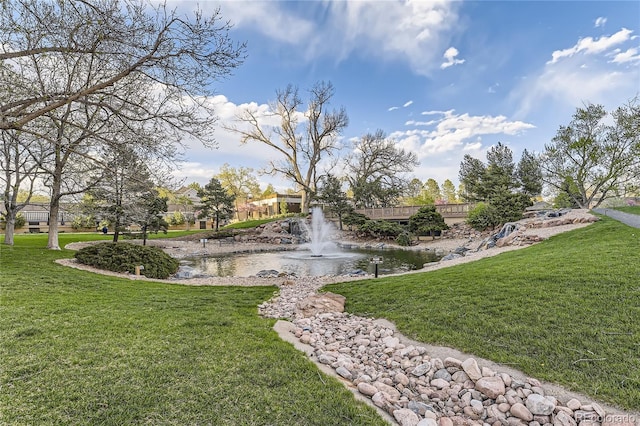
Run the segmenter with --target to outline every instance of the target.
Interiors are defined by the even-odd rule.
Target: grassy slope
[[[71,251],[53,252],[40,248],[46,245],[45,235],[16,236],[16,247],[0,246],[0,424],[22,425],[33,424],[160,424],[269,425],[384,424],[373,410],[355,401],[350,393],[335,380],[320,375],[314,365],[290,345],[281,341],[272,329],[273,321],[259,318],[256,306],[271,296],[276,288],[198,287],[135,282],[73,270],[54,264],[55,258],[72,256]],[[61,244],[96,236],[60,235]]]
[[[604,217],[601,223],[560,235],[535,246],[466,264],[421,274],[333,285],[325,289],[347,296],[347,310],[355,314],[387,318],[393,321],[403,333],[417,340],[450,346],[499,362],[508,363],[533,376],[563,384],[570,388],[630,409],[640,409],[640,231]]]

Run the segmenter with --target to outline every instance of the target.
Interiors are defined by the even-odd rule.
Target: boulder
[[[493,377],[483,377],[476,381],[475,389],[479,391],[483,394],[492,399],[496,399],[500,395],[504,395],[506,390],[505,385],[503,381],[500,377],[495,376]]]
[[[335,293],[327,292],[328,293],[316,294],[308,297],[300,301],[296,304],[296,314],[298,317],[307,318],[312,317],[319,313],[344,312],[344,306],[346,299],[344,296]]]

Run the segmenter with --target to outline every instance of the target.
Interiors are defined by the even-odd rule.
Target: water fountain
[[[305,223],[310,240],[308,246],[311,252],[311,257],[321,257],[330,251],[331,253],[335,253],[337,250],[337,245],[330,240],[331,233],[335,231],[333,224],[325,219],[322,209],[318,207],[314,207],[312,210],[311,225],[310,229]]]
[[[273,271],[294,274],[298,276],[318,276],[351,274],[355,272],[369,269],[369,259],[373,256],[380,256],[380,252],[370,249],[342,249],[330,239],[336,234],[335,226],[325,218],[321,208],[313,208],[310,221],[303,219],[291,219],[290,228],[291,234],[301,237],[306,242],[297,249],[293,250],[253,253],[243,253],[190,259],[191,266],[202,274],[212,276],[252,276],[262,271]],[[425,252],[398,250],[385,250],[384,256],[386,264],[385,269],[391,272],[420,268],[425,263],[434,260]]]

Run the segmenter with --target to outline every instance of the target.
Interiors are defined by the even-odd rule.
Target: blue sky
[[[457,185],[459,164],[466,153],[485,161],[486,149],[499,142],[509,145],[517,162],[523,150],[541,152],[560,126],[568,124],[575,109],[588,103],[600,103],[611,111],[640,93],[640,2],[634,1],[221,1],[201,0],[198,5],[206,12],[220,6],[222,16],[233,24],[232,39],[247,43],[247,60],[232,75],[215,86],[218,95],[211,100],[221,117],[215,132],[219,148],[211,150],[192,144],[177,175],[187,182],[206,183],[224,163],[261,170],[277,153],[255,142],[240,146],[238,135],[226,131],[219,125],[233,122],[235,116],[246,107],[263,108],[276,97],[276,90],[291,84],[298,86],[302,96],[316,81],[330,81],[336,90],[331,106],[345,108],[351,121],[341,140],[343,156],[350,152],[352,140],[380,128],[400,146],[419,155],[420,165],[411,174],[423,181],[432,177],[440,183],[449,178]],[[261,184],[273,183],[279,191],[293,186],[289,182],[269,176],[259,176]],[[196,2],[173,0],[168,5],[193,10]],[[332,172],[340,175],[340,166]]]

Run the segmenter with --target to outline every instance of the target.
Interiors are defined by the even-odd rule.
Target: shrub
[[[165,220],[172,226],[177,226],[184,225],[187,221],[185,216],[182,212],[178,211],[176,211]]]
[[[475,229],[480,231],[497,226],[501,223],[496,210],[492,205],[480,201],[468,214],[467,223]]]
[[[418,233],[420,235],[427,235],[429,234],[435,237],[436,231],[440,231],[448,229],[448,228],[443,217],[436,209],[435,205],[423,206],[413,215],[409,219],[409,229],[414,232]]]
[[[94,216],[90,215],[76,215],[73,220],[71,224],[72,229],[77,230],[89,228],[95,229],[96,224]]]
[[[355,227],[359,227],[365,224],[369,219],[366,215],[352,211],[343,216],[342,221],[343,225],[345,225],[351,228],[355,226]]]
[[[360,232],[375,238],[389,238],[387,239],[395,238],[402,233],[405,229],[400,224],[393,222],[381,220],[369,220],[359,227]]]
[[[412,244],[413,240],[413,235],[407,231],[404,231],[398,235],[395,240],[398,245],[403,246],[409,246]]]
[[[179,266],[179,262],[165,253],[160,249],[156,247],[143,246],[127,243],[101,243],[86,247],[75,253],[75,257],[80,263],[115,272],[125,272],[134,273],[136,266],[142,265],[145,268],[140,273],[148,277],[164,279],[177,272]]]

